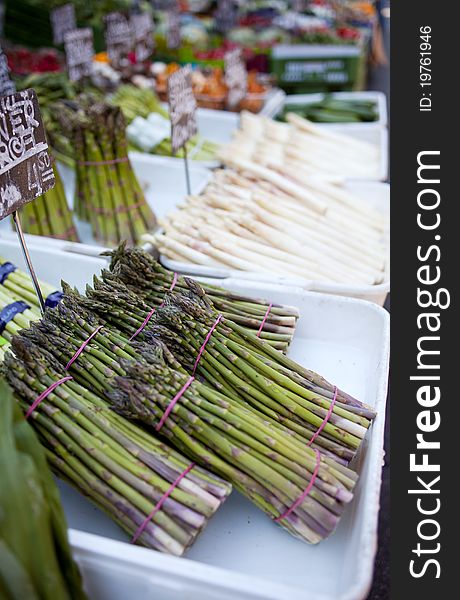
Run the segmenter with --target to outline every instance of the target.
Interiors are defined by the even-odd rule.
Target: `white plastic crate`
[[[309,546],[289,535],[235,491],[211,522],[185,558],[172,557],[128,544],[128,538],[108,517],[66,484],[60,485],[64,506],[71,528],[71,541],[76,556],[82,567],[84,578],[90,597],[95,600],[123,600],[127,598],[169,600],[314,600],[364,600],[372,579],[374,557],[377,546],[377,534],[389,352],[389,316],[382,308],[360,300],[308,293],[296,288],[234,280],[223,284],[238,292],[298,306],[302,314],[289,356],[319,372],[343,389],[376,408],[378,415],[366,437],[356,463],[360,478],[353,501],[348,507],[334,536],[316,546]],[[30,241],[30,250],[38,276],[57,286],[61,277],[74,285],[82,286],[106,263],[104,259],[78,256],[58,249],[54,242],[47,248]],[[0,238],[0,255],[24,268],[17,243],[13,240],[5,241]]]

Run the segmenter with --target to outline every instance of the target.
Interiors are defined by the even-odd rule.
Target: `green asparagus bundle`
[[[185,278],[190,290],[189,294],[171,293],[164,297],[165,307],[159,307],[153,314],[145,304],[119,282],[109,287],[95,279],[94,289],[87,287],[87,300],[65,287],[66,297],[73,299],[75,311],[92,310],[128,336],[136,334],[136,339],[150,343],[160,339],[170,350],[186,373],[199,375],[201,379],[232,401],[246,407],[250,406],[288,435],[293,435],[303,443],[310,443],[324,454],[344,464],[348,464],[353,459],[375,414],[372,409],[335,387],[315,372],[305,369],[229,319],[224,318],[213,328],[218,315],[197,283]],[[212,337],[206,339],[212,329]]]
[[[147,547],[180,556],[190,546],[231,491],[229,484],[199,467],[191,465],[189,460],[137,426],[112,411],[104,400],[71,379],[60,384],[30,414],[30,421],[45,448],[48,461],[55,473],[93,501],[127,532],[133,540]],[[15,355],[8,351],[5,357],[3,367],[4,376],[20,398],[19,403],[24,412],[29,411],[39,395],[65,376],[63,369],[43,347],[38,347],[22,335],[14,337],[12,345]],[[174,484],[182,474],[180,481]]]
[[[249,406],[235,401],[197,379],[191,380],[163,342],[153,339],[148,343],[132,342],[105,322],[100,330],[101,322],[77,301],[77,295],[66,292],[62,301],[56,308],[47,311],[44,319],[34,323],[13,340],[13,348],[19,339],[51,353],[80,384],[109,400],[118,413],[143,421],[161,431],[181,452],[228,480],[259,507],[293,534],[310,543],[317,543],[334,531],[346,504],[351,500],[357,475],[347,467],[309,447],[302,441]],[[92,333],[92,340],[74,362],[68,363]],[[180,394],[180,398],[172,407],[170,402]]]
[[[253,332],[279,350],[286,351],[291,343],[299,314],[298,308],[272,303],[264,299],[258,298],[254,299],[233,292],[222,287],[204,283],[200,283],[217,311],[249,331]],[[138,248],[127,249],[122,243],[116,250],[106,254],[112,258],[110,268],[116,281],[120,281],[124,283],[147,304],[151,307],[157,307],[162,303],[174,280],[174,290],[183,292],[189,290],[183,277],[175,277],[173,273],[164,268],[152,255]],[[105,272],[103,278],[106,283],[110,284],[110,276]]]
[[[154,228],[156,224],[155,216],[146,201],[142,190],[129,161],[124,118],[120,109],[98,101],[91,95],[81,95],[74,103],[57,103],[54,108],[58,113],[62,125],[72,139],[76,156],[76,192],[74,205],[75,211],[79,218],[90,222],[95,239],[103,245],[114,246],[124,239],[131,245],[136,244],[144,233]]]
[[[77,566],[72,557],[67,534],[67,527],[57,488],[46,463],[45,454],[29,424],[25,420],[7,385],[0,379],[0,594],[1,598],[13,600],[82,600],[86,598]]]
[[[23,230],[27,233],[42,236],[65,240],[78,242],[79,238],[73,220],[72,213],[69,208],[67,202],[62,181],[58,169],[54,165],[54,171],[56,182],[56,186],[32,202],[25,205],[21,211],[21,222]]]

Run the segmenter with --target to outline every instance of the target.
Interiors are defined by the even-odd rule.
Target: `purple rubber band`
[[[195,375],[196,370],[199,362],[207,344],[212,334],[219,323],[223,317],[223,315],[219,314],[216,320],[207,335],[201,347],[195,362],[194,367],[191,375]]]
[[[170,495],[184,477],[192,470],[196,463],[191,463],[176,479],[169,488],[163,495],[152,510],[147,517],[139,527],[131,540],[133,544],[137,541],[140,536],[149,522],[161,508]]]
[[[103,327],[101,324],[83,343],[66,365],[65,370],[67,371],[71,366],[84,350],[89,343],[93,338]]]
[[[287,517],[294,510],[300,505],[310,492],[313,486],[319,471],[321,456],[319,451],[315,448],[316,458],[316,463],[314,471],[308,485],[300,497],[283,513],[273,520],[278,522]]]
[[[258,336],[256,337],[260,337],[260,335],[266,322],[270,312],[273,305],[274,304],[270,303],[264,317],[262,321],[259,329],[256,335]]]
[[[55,382],[43,392],[38,396],[29,408],[25,415],[25,419],[27,420],[40,403],[52,392],[61,384],[73,379],[73,376],[67,376]]]
[[[167,407],[162,417],[156,427],[156,431],[160,431],[176,403],[182,396],[194,380],[192,375],[187,382],[175,396],[171,401]]]
[[[335,403],[337,399],[338,392],[338,388],[334,385],[334,395],[327,413],[323,421],[318,429],[309,441],[307,445],[311,446],[324,428],[328,422],[330,417],[332,414]]]

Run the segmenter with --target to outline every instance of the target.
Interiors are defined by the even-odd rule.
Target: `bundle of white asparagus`
[[[286,174],[297,173],[297,177],[328,175],[337,175],[350,178],[366,178],[371,179],[379,177],[380,154],[378,146],[317,125],[293,113],[287,113],[287,123],[282,123],[244,111],[241,115],[240,128],[235,132],[232,142],[221,149],[219,156],[224,163],[231,162],[234,156],[253,161]]]
[[[383,281],[385,262],[384,225],[383,214],[347,189],[323,178],[309,177],[297,182],[270,169],[239,158],[232,158],[232,168],[215,171],[213,179],[201,195],[188,197],[184,204],[161,221],[162,230],[159,234],[143,236],[143,240],[155,244],[163,254],[173,260],[209,266],[226,266],[233,269],[304,278],[315,281],[355,284],[377,284]]]

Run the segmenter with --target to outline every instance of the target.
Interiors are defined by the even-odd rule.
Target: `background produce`
[[[278,118],[285,122],[288,114],[293,113],[298,115],[313,122],[326,123],[372,122],[378,119],[377,105],[374,101],[360,100],[348,100],[335,98],[330,95],[325,95],[322,100],[315,102],[307,103],[299,105],[286,103],[282,113]]]

